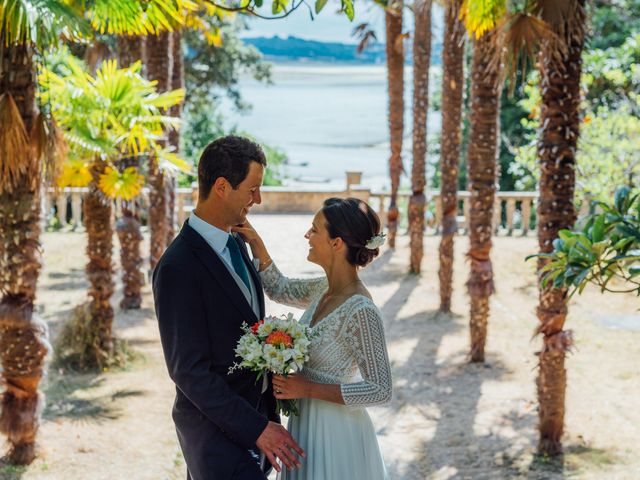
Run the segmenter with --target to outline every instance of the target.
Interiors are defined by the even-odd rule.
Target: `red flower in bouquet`
[[[274,331],[266,338],[265,343],[267,344],[289,348],[293,346],[293,340],[291,336],[284,332],[280,331]]]
[[[255,336],[258,332],[258,328],[264,323],[264,320],[261,320],[257,322],[251,327],[251,330]]]

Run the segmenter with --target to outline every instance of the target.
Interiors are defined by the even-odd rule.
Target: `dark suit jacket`
[[[255,373],[242,369],[228,375],[229,367],[237,360],[234,350],[242,333],[241,326],[243,322],[253,325],[258,319],[223,262],[202,237],[186,221],[180,233],[164,253],[153,274],[153,291],[163,350],[170,377],[176,385],[176,396],[173,412],[173,417],[190,476],[194,480],[231,479],[238,465],[250,458],[249,449],[255,448],[255,442],[270,420],[279,421],[271,386],[261,395],[262,381],[257,382]],[[260,297],[260,317],[264,318],[264,297],[259,276],[249,258],[243,241],[235,236]]]

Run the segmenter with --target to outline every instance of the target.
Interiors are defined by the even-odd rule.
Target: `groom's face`
[[[249,171],[245,179],[234,189],[230,188],[226,197],[226,205],[229,216],[230,224],[235,225],[245,222],[247,214],[252,205],[261,203],[261,197],[260,188],[262,184],[264,173],[264,166],[257,162],[250,162]]]

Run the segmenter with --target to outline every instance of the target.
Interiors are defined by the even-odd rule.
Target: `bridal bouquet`
[[[242,360],[234,364],[230,369],[230,373],[239,368],[246,368],[257,373],[257,380],[263,379],[263,393],[266,389],[268,384],[267,373],[283,375],[301,370],[303,365],[309,358],[308,353],[310,341],[310,329],[297,321],[291,313],[282,317],[269,316],[251,326],[243,322],[242,328],[244,333],[238,342],[235,353]],[[287,416],[298,415],[297,400],[277,400],[278,412]]]

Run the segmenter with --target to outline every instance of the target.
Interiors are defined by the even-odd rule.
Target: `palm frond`
[[[92,26],[100,33],[135,35],[153,34],[163,30],[172,31],[184,23],[184,16],[176,2],[172,0],[150,0],[143,2],[136,0],[96,0],[88,13]]]
[[[128,201],[138,196],[142,190],[144,183],[144,176],[138,173],[138,170],[134,167],[126,167],[123,172],[119,172],[115,167],[108,166],[100,176],[99,181],[99,188],[107,197],[111,198],[122,199]]]
[[[12,96],[8,93],[2,93],[0,97],[0,193],[14,190],[23,178],[35,169],[35,160],[29,147],[28,139],[23,120]]]
[[[532,12],[560,33],[564,32],[565,25],[570,21],[572,15],[576,8],[577,0],[535,0],[532,5]]]
[[[465,25],[470,34],[474,34],[476,38],[480,38],[485,33],[495,28],[502,19],[506,13],[506,0],[463,0],[460,10],[460,18],[464,20]]]
[[[156,154],[160,161],[160,168],[191,174],[197,174],[194,169],[193,165],[185,161],[173,152],[171,152],[165,149],[159,149]]]
[[[506,16],[497,28],[498,36],[498,43],[502,48],[497,50],[497,55],[492,61],[495,65],[500,64],[504,65],[504,74],[510,78],[510,93],[512,93],[516,83],[515,77],[520,66],[523,79],[526,77],[527,67],[535,62],[543,41],[555,47],[551,51],[558,52],[563,52],[564,45],[559,36],[555,33],[550,25],[540,18],[525,12],[520,12]]]
[[[56,123],[54,119],[47,116],[40,112],[34,121],[30,134],[30,141],[37,162],[43,160],[45,180],[48,184],[55,184],[55,180],[61,173],[63,164],[66,158],[68,147],[66,143],[62,132]]]
[[[369,23],[361,23],[354,28],[351,35],[359,40],[357,48],[357,53],[360,54],[369,46],[373,44],[377,41],[375,30],[371,27]]]
[[[0,5],[0,28],[3,32],[5,45],[34,43],[41,48],[57,44],[60,37],[71,38],[91,37],[92,33],[89,23],[83,17],[81,11],[71,6],[63,0],[1,0]]]

